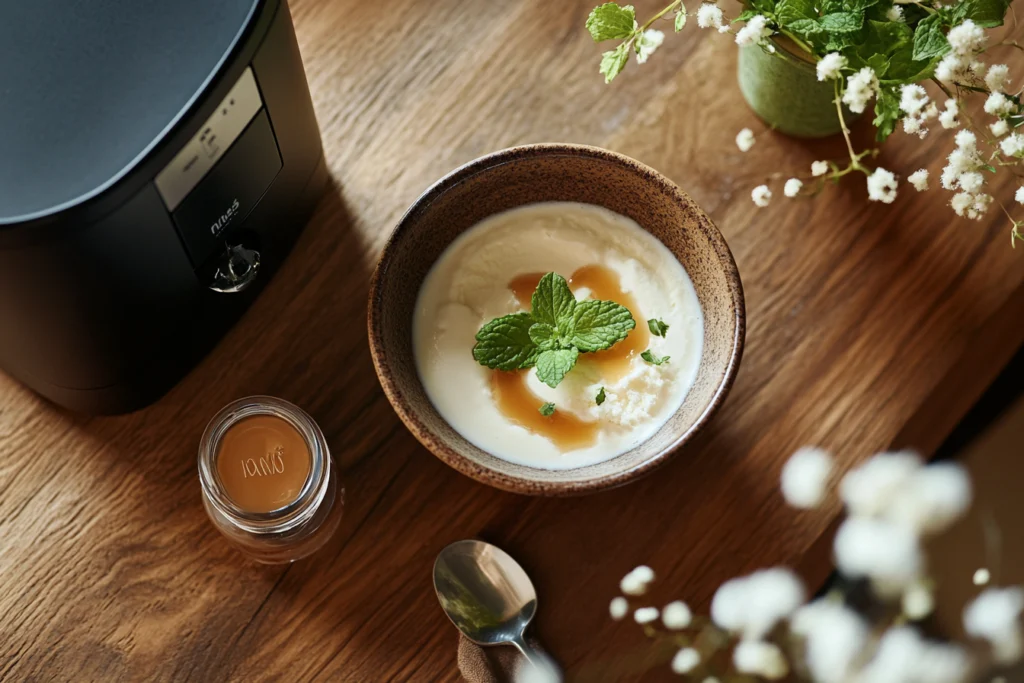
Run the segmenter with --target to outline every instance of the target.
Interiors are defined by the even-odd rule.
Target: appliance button
[[[189,194],[171,214],[194,267],[198,269],[224,242],[224,237],[243,222],[262,197],[282,167],[281,159],[266,111],[261,110],[241,135],[207,175]]]
[[[248,249],[241,245],[236,245],[229,248],[221,258],[209,286],[211,290],[223,293],[233,293],[242,291],[255,281],[260,265],[260,255],[258,251],[252,249]]]

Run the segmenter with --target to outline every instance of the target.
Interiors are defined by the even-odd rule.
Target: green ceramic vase
[[[795,137],[820,138],[841,132],[841,125],[834,102],[834,85],[831,81],[819,82],[816,76],[815,65],[790,52],[782,43],[776,41],[776,53],[770,54],[757,46],[740,47],[738,63],[738,78],[741,91],[748,104],[758,116],[775,129]],[[854,116],[844,109],[848,124]]]

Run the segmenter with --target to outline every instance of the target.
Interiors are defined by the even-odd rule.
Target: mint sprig
[[[651,350],[649,349],[641,353],[641,358],[645,361],[651,364],[659,366],[670,361],[670,356],[665,356],[659,357],[653,354]]]
[[[554,413],[556,408],[555,404],[551,402],[547,402],[542,405],[538,410],[542,416],[549,417]]]
[[[659,319],[650,319],[647,321],[649,330],[653,335],[665,338],[670,325]]]
[[[555,273],[547,273],[541,279],[531,298],[532,310],[500,317],[485,324],[476,335],[477,342],[472,351],[475,360],[486,367],[506,371],[536,367],[538,378],[554,389],[575,365],[580,354],[605,350],[626,338],[636,324],[628,309],[612,301],[592,300],[577,302],[565,278]]]

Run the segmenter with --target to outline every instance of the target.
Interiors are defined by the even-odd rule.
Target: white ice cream
[[[418,297],[414,325],[414,345],[418,371],[429,397],[441,415],[462,435],[483,450],[509,461],[540,468],[563,469],[585,466],[615,457],[649,438],[678,409],[695,380],[702,353],[703,319],[693,285],[679,262],[663,244],[631,220],[603,208],[582,204],[554,202],[529,205],[490,217],[460,236],[441,256],[424,281]],[[599,422],[598,438],[592,446],[562,453],[551,440],[506,420],[491,397],[491,370],[477,363],[471,352],[477,332],[487,321],[522,309],[506,285],[519,274],[554,271],[568,278],[577,268],[594,264],[606,266],[618,274],[622,289],[632,295],[641,310],[637,325],[646,327],[648,318],[659,318],[671,327],[665,339],[651,335],[650,348],[656,356],[671,356],[670,362],[656,367],[634,356],[627,375],[612,383],[599,376],[585,353],[555,390],[538,380],[531,368],[528,382],[540,405],[549,401],[585,420]],[[605,386],[606,401],[598,407],[594,399],[599,387]],[[586,298],[587,291],[579,290],[576,299]]]

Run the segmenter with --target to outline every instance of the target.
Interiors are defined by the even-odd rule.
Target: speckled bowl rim
[[[593,493],[627,484],[652,472],[664,463],[707,424],[721,406],[732,386],[742,358],[745,339],[745,302],[741,280],[732,254],[722,234],[700,207],[672,181],[657,171],[627,156],[598,147],[564,143],[540,143],[504,149],[478,158],[457,168],[436,182],[417,198],[402,217],[385,245],[371,279],[367,315],[369,346],[374,367],[385,395],[404,424],[423,446],[452,468],[482,483],[510,492],[537,496],[571,496]],[[735,319],[735,330],[731,354],[721,381],[706,408],[689,427],[668,444],[645,461],[626,470],[578,481],[544,481],[497,472],[462,455],[439,439],[409,406],[397,384],[388,373],[378,311],[384,303],[380,288],[399,243],[430,205],[448,191],[466,180],[497,167],[524,159],[560,156],[595,158],[623,166],[667,191],[689,210],[696,210],[702,219],[697,222],[713,247],[725,274]]]

